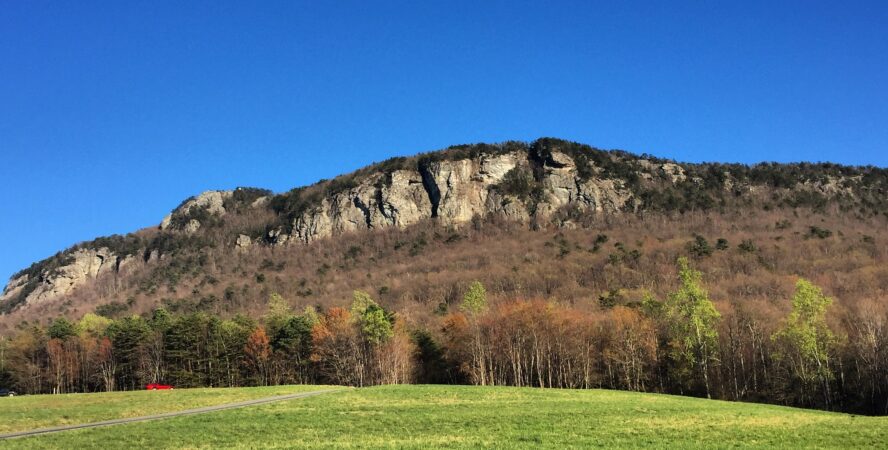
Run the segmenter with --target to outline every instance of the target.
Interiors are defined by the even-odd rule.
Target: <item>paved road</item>
[[[145,421],[205,413],[236,408],[258,405],[287,400],[303,398],[341,391],[343,389],[328,389],[322,390],[276,396],[206,407],[145,416],[109,420],[84,424],[60,426],[5,434],[0,434],[0,439],[7,439],[38,435],[58,432],[79,429],[100,427],[128,423]]]

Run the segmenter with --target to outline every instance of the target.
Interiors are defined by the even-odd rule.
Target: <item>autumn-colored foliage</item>
[[[260,326],[253,331],[248,338],[244,348],[245,362],[252,371],[254,376],[259,380],[259,384],[263,385],[267,384],[268,378],[268,362],[270,357],[271,351],[269,343],[269,339],[266,333],[265,328]]]
[[[147,382],[158,381],[184,387],[318,382],[359,386],[388,383],[435,382],[574,388],[607,388],[694,395],[733,400],[760,401],[879,414],[888,414],[888,308],[879,293],[853,303],[843,299],[863,293],[854,286],[837,285],[828,277],[775,276],[759,271],[758,264],[784,264],[765,251],[751,257],[746,251],[722,260],[717,246],[709,260],[676,261],[669,252],[655,251],[652,260],[669,260],[668,272],[642,257],[635,263],[610,263],[582,279],[584,284],[632,279],[640,284],[601,291],[594,299],[582,300],[582,283],[567,286],[547,267],[536,267],[537,278],[520,280],[522,287],[537,283],[548,296],[515,295],[519,281],[503,273],[493,284],[465,284],[450,289],[442,302],[428,302],[425,312],[390,299],[377,301],[368,291],[355,291],[335,306],[314,306],[283,295],[269,295],[268,307],[253,319],[243,315],[222,318],[201,312],[169,312],[160,307],[146,314],[113,319],[88,314],[75,324],[55,320],[48,326],[26,326],[0,340],[0,378],[24,393],[135,389]],[[842,276],[880,286],[882,270],[864,265]],[[827,252],[833,245],[818,239],[813,245]]]

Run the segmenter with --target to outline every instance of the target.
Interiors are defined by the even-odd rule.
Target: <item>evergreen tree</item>
[[[135,389],[140,388],[143,380],[140,372],[145,356],[145,340],[150,330],[145,320],[139,316],[131,316],[113,322],[106,331],[112,346],[111,350],[114,360],[114,364],[117,368],[116,372],[118,379],[115,384],[118,388],[129,389]]]
[[[64,340],[77,334],[74,324],[73,324],[64,318],[57,318],[51,324],[47,331],[50,338],[53,339],[59,339]]]

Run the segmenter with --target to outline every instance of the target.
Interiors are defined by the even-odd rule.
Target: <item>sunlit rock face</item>
[[[55,299],[69,293],[78,286],[95,279],[102,274],[118,270],[119,264],[118,258],[106,248],[96,250],[90,249],[83,249],[72,252],[69,256],[69,262],[50,272],[41,274],[34,289],[26,297],[25,304],[37,304]],[[28,280],[27,275],[11,281],[0,298],[0,302],[6,301],[19,294]],[[130,261],[126,261],[123,265],[127,265]]]

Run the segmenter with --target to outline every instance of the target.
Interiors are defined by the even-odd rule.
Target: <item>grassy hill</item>
[[[0,399],[0,434],[43,428],[96,422],[105,420],[134,417],[225,404],[273,396],[297,393],[321,389],[321,386],[290,385],[284,386],[233,388],[178,389],[170,391],[128,391],[86,394],[42,395],[22,396]]]
[[[524,388],[447,386],[382,386],[229,411],[14,440],[1,443],[4,448],[270,448],[349,448],[372,447],[427,448],[497,447],[501,448],[632,447],[706,448],[721,447],[809,447],[832,448],[876,447],[888,441],[888,419],[743,403],[735,403],[671,396],[599,390],[549,390]],[[53,410],[53,414],[87,418],[79,412],[90,402],[122,394],[90,394],[77,396],[66,407]],[[27,401],[38,402],[42,397],[17,399],[1,412],[6,418],[21,412]],[[169,399],[187,396],[195,407],[209,390],[167,392]],[[244,391],[254,394],[263,390],[218,390],[228,396]],[[182,403],[174,400],[172,410]]]

